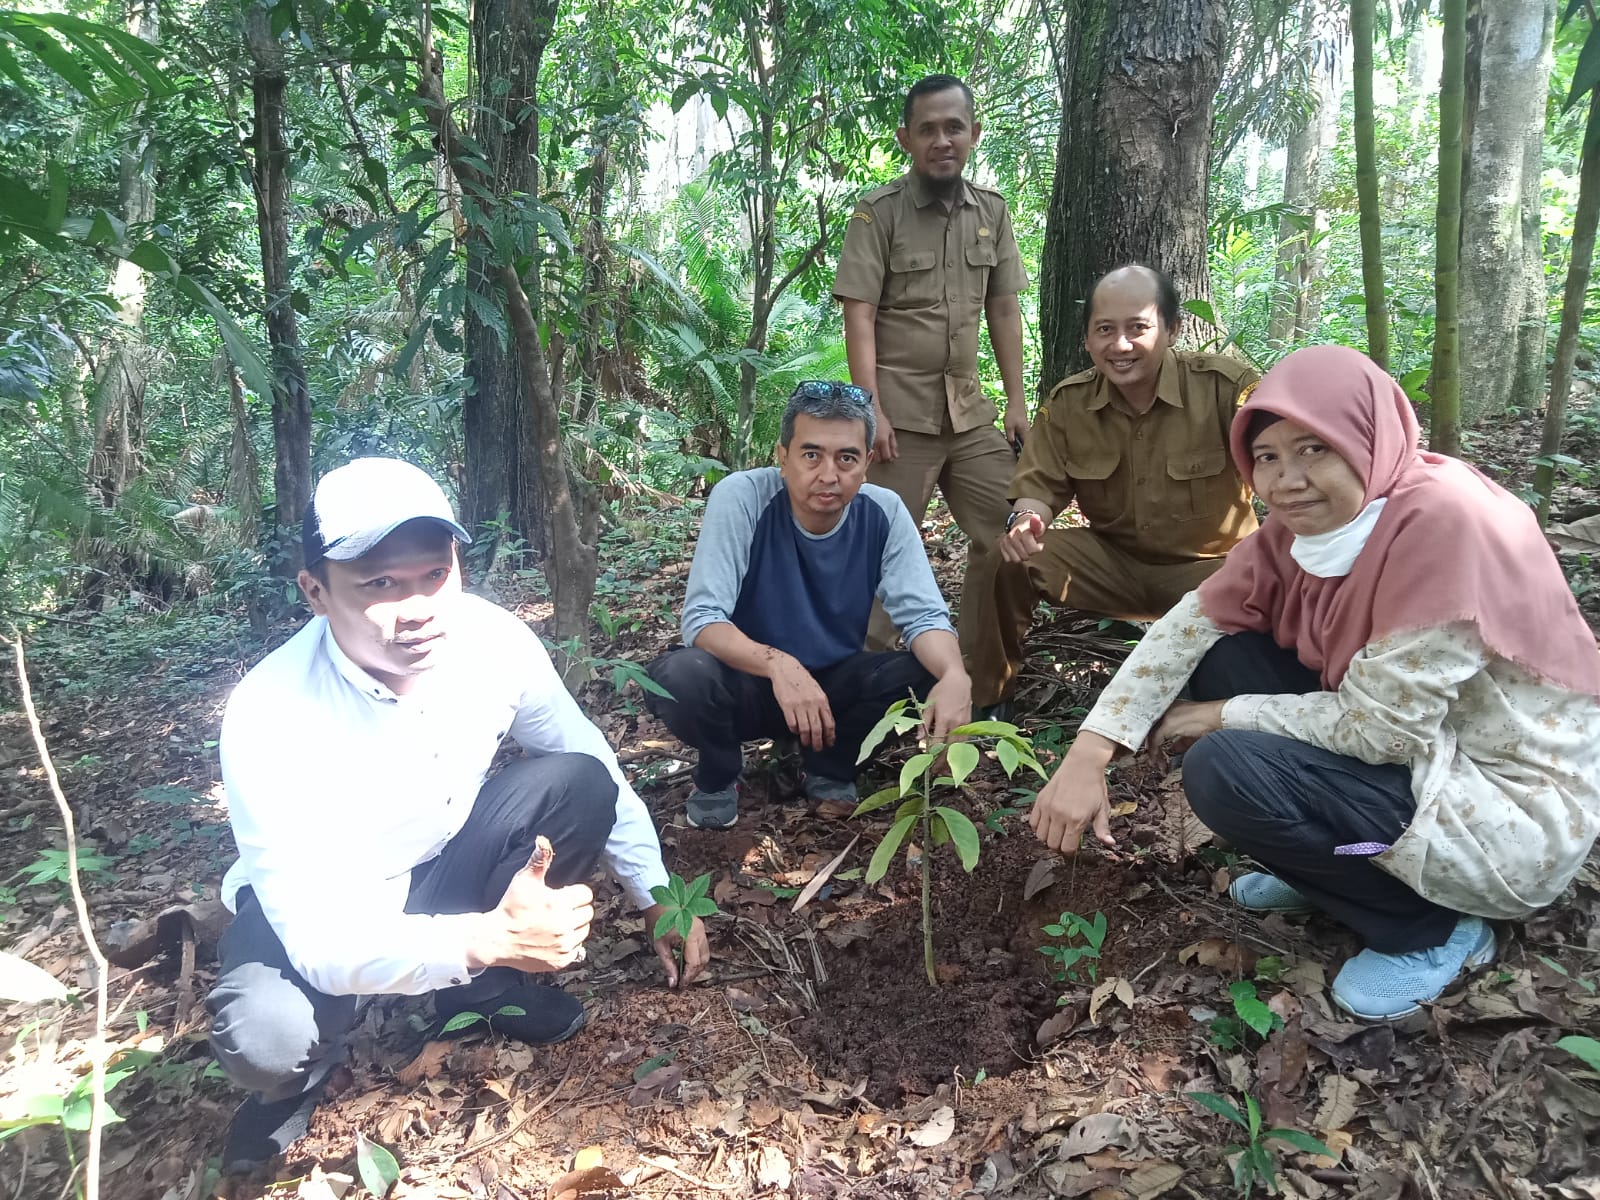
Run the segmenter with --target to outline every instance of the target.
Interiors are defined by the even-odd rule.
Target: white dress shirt
[[[639,909],[651,905],[650,888],[668,881],[651,817],[624,776],[607,741],[566,691],[538,637],[517,617],[478,597],[461,595],[441,660],[400,697],[352,662],[338,646],[324,618],[317,617],[248,673],[229,698],[219,748],[232,826],[240,857],[224,877],[223,899],[232,908],[239,888],[249,885],[296,968],[315,989],[330,994],[418,994],[467,981],[465,916],[406,914],[411,869],[435,857],[465,823],[497,748],[508,733],[531,753],[580,752],[597,758],[617,782],[616,819],[602,859]]]

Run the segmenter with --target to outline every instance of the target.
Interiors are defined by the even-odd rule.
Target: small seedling
[[[492,1029],[492,1018],[503,1016],[526,1016],[526,1010],[519,1006],[507,1004],[502,1006],[489,1016],[475,1011],[463,1011],[455,1014],[440,1028],[441,1035],[453,1033],[470,1027],[480,1022],[487,1024]]]
[[[1224,1049],[1237,1049],[1247,1042],[1247,1031],[1263,1039],[1284,1025],[1283,1019],[1259,998],[1255,984],[1248,980],[1239,980],[1230,985],[1229,992],[1233,1005],[1235,1017],[1219,1016],[1212,1020],[1209,1029],[1212,1042]]]
[[[692,929],[694,920],[720,914],[720,910],[708,894],[711,878],[708,872],[687,883],[674,872],[666,885],[657,885],[651,889],[652,898],[665,909],[657,920],[651,935],[652,940],[657,940],[674,930],[681,939],[687,938]]]
[[[13,875],[13,879],[25,876],[24,886],[39,886],[52,883],[64,885],[69,884],[68,852],[60,849],[44,849],[36,860]],[[80,851],[77,855],[77,867],[80,874],[105,874],[109,872],[115,860],[92,851]]]
[[[889,830],[871,858],[865,878],[868,885],[880,881],[913,827],[919,825],[924,848],[934,848],[953,843],[964,869],[970,874],[980,858],[979,833],[969,817],[953,807],[933,803],[935,787],[959,791],[981,759],[978,744],[958,738],[993,738],[996,757],[1010,778],[1020,766],[1027,766],[1043,780],[1047,776],[1035,757],[1029,738],[1015,725],[998,721],[975,721],[950,731],[949,740],[930,739],[903,765],[897,785],[886,788],[861,801],[851,816],[859,816],[900,801]],[[890,733],[903,734],[923,726],[925,706],[911,698],[895,702],[864,740],[857,762],[862,764]],[[934,958],[931,907],[931,852],[921,854],[921,897],[925,970],[931,986],[938,986]],[[934,778],[934,771],[942,759],[950,774]]]
[[[1184,1094],[1186,1098],[1237,1125],[1248,1134],[1248,1143],[1230,1145],[1224,1148],[1224,1155],[1238,1155],[1233,1166],[1234,1185],[1237,1194],[1244,1197],[1251,1196],[1258,1179],[1270,1193],[1276,1189],[1274,1152],[1267,1144],[1274,1140],[1284,1142],[1305,1153],[1337,1158],[1323,1142],[1298,1130],[1278,1128],[1263,1131],[1259,1105],[1252,1095],[1245,1095],[1245,1113],[1228,1100],[1211,1093],[1191,1092]]]
[[[1071,912],[1062,912],[1057,923],[1046,924],[1042,929],[1047,936],[1065,939],[1064,944],[1041,946],[1038,951],[1053,962],[1053,976],[1061,982],[1092,983],[1097,981],[1101,950],[1107,931],[1107,920],[1103,912],[1096,912],[1092,920]],[[1064,996],[1059,1003],[1065,1003]]]

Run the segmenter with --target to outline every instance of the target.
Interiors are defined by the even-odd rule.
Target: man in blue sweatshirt
[[[891,703],[912,693],[927,700],[927,731],[938,738],[971,719],[971,687],[949,617],[912,518],[895,492],[865,482],[876,424],[870,395],[855,385],[815,380],[798,385],[785,408],[775,466],[736,472],[719,481],[709,498],[689,578],[682,624],[683,646],[654,661],[648,671],[673,698],[650,697],[651,707],[675,735],[700,753],[686,818],[693,827],[728,828],[737,820],[742,742],[791,731],[801,744],[807,798],[853,801],[859,744]],[[862,652],[874,598],[881,602],[910,651]]]

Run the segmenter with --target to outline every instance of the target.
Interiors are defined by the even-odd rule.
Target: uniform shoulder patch
[[[1047,404],[1053,403],[1059,399],[1064,399],[1071,393],[1076,391],[1086,385],[1094,383],[1098,377],[1098,370],[1092,367],[1069,376],[1061,380],[1052,390],[1047,400]]]
[[[1228,354],[1192,353],[1187,356],[1191,370],[1208,371],[1222,375],[1235,383],[1245,377],[1256,373],[1253,366]]]
[[[862,209],[858,209],[851,213],[848,219],[852,220],[856,219],[860,219],[870,224],[873,220],[871,213]]]

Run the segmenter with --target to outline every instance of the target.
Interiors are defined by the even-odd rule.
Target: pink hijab
[[[1308,574],[1289,555],[1294,534],[1272,519],[1233,549],[1222,568],[1198,589],[1203,612],[1226,632],[1267,631],[1336,691],[1355,653],[1390,634],[1471,621],[1488,650],[1550,684],[1600,696],[1600,650],[1529,507],[1460,460],[1416,449],[1420,427],[1400,386],[1362,353],[1335,345],[1293,351],[1266,374],[1231,423],[1231,450],[1244,479],[1253,479],[1253,460],[1247,441],[1252,418],[1262,410],[1293,421],[1321,436],[1366,483],[1364,505],[1382,496],[1388,501],[1348,576],[1324,579]]]

